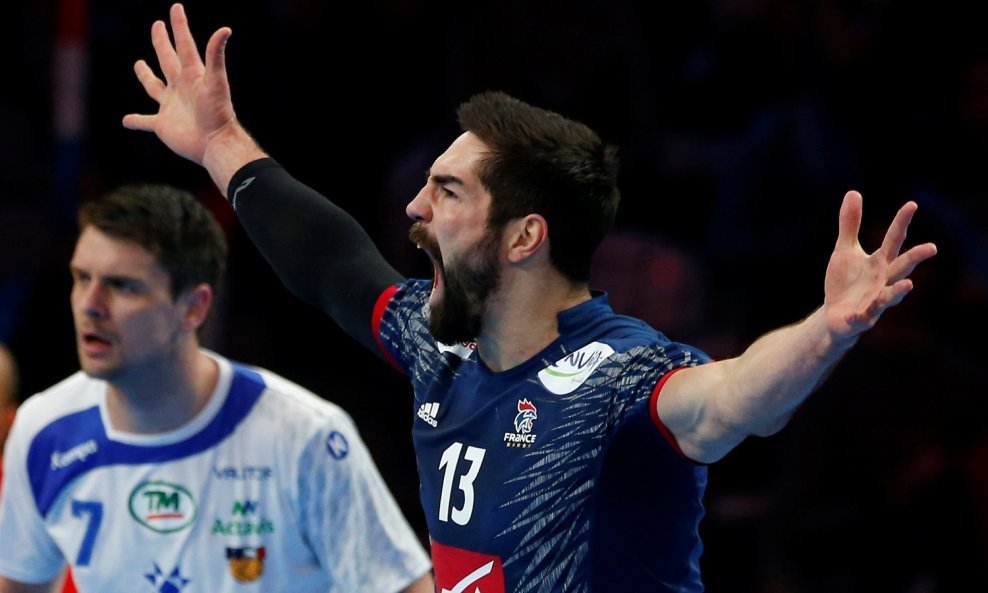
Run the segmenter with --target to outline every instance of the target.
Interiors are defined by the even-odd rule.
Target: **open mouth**
[[[429,301],[430,307],[435,307],[441,300],[444,293],[444,269],[438,256],[432,252],[426,247],[421,247],[428,255],[432,264],[433,268],[432,289],[430,293]]]
[[[433,265],[433,283],[432,294],[436,294],[437,291],[441,288],[443,275],[441,266],[437,260],[433,259],[432,261]]]
[[[439,247],[434,238],[430,236],[422,224],[416,221],[412,226],[409,232],[409,239],[420,249],[426,253],[433,265],[433,282],[432,291],[430,297],[430,305],[434,305],[439,298],[443,284],[443,279],[444,275],[441,260],[441,253]]]
[[[83,351],[88,354],[98,354],[108,351],[111,347],[111,342],[109,338],[99,333],[88,331],[80,333],[80,341]]]

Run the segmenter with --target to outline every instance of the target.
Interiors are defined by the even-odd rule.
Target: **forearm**
[[[715,402],[716,412],[724,423],[744,435],[769,435],[781,429],[799,406],[826,378],[853,343],[838,344],[833,341],[826,327],[825,311],[821,308],[800,322],[771,332],[758,339],[739,357],[723,361],[722,375]]]
[[[371,316],[374,303],[384,288],[403,279],[383,258],[368,235],[352,217],[317,192],[296,180],[270,158],[252,162],[231,176],[228,192],[238,217],[252,240],[288,289],[297,297],[328,314],[350,335],[369,348],[377,349],[371,331]]]
[[[902,253],[907,230],[918,205],[909,201],[898,210],[879,249],[868,255],[858,241],[862,213],[861,195],[855,191],[848,191],[840,209],[838,239],[828,264],[824,284],[824,305],[802,321],[763,336],[739,357],[677,372],[665,382],[655,409],[664,424],[676,438],[685,454],[698,461],[713,461],[720,458],[749,435],[768,435],[780,429],[804,400],[827,376],[862,333],[874,325],[885,310],[898,304],[913,288],[910,275],[917,265],[937,254],[933,243],[920,244]]]
[[[676,438],[684,453],[692,459],[702,462],[715,462],[750,435],[767,436],[780,430],[799,406],[827,376],[854,342],[835,344],[826,328],[825,312],[822,307],[800,322],[771,332],[759,338],[740,356],[682,370],[671,377],[658,398],[658,414]]]

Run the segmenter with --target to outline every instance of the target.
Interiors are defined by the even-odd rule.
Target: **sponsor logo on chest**
[[[211,532],[213,535],[228,536],[240,536],[263,535],[274,533],[275,525],[272,520],[261,514],[261,506],[259,501],[253,500],[238,500],[232,504],[229,518],[215,518]]]
[[[235,466],[213,467],[212,472],[213,477],[220,480],[259,481],[267,480],[273,476],[273,469],[269,466],[256,466],[247,465],[243,466]]]
[[[538,377],[543,386],[552,393],[558,395],[568,394],[579,388],[602,363],[615,352],[608,344],[594,342],[566,356],[540,371]]]
[[[179,531],[190,526],[196,518],[196,503],[190,492],[182,486],[164,481],[148,481],[138,484],[132,491],[129,498],[129,510],[131,515],[140,525],[159,533],[169,533]]]

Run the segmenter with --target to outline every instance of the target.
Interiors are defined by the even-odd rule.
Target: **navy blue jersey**
[[[591,593],[615,591],[685,592],[702,591],[698,565],[702,546],[698,533],[707,468],[684,457],[654,411],[663,380],[676,369],[708,362],[709,358],[696,349],[673,342],[639,320],[614,314],[603,293],[558,315],[559,337],[527,362],[504,372],[491,372],[479,357],[474,344],[444,345],[435,341],[428,328],[430,281],[410,280],[384,293],[374,316],[377,335],[387,357],[413,381],[415,418],[413,436],[421,485],[421,498],[432,540],[433,561],[438,592],[522,593],[526,592]]]

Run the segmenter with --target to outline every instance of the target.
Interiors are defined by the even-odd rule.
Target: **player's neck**
[[[522,364],[536,355],[559,336],[558,321],[559,313],[591,298],[588,287],[584,284],[573,284],[559,277],[541,280],[505,283],[491,301],[484,319],[482,332],[477,341],[479,354],[484,363],[494,372],[501,372]]]
[[[168,432],[179,428],[196,416],[207,404],[218,382],[219,370],[217,362],[196,347],[184,351],[173,359],[144,369],[122,380],[108,383],[107,394],[107,407],[111,424],[116,431],[139,434],[151,434]]]

